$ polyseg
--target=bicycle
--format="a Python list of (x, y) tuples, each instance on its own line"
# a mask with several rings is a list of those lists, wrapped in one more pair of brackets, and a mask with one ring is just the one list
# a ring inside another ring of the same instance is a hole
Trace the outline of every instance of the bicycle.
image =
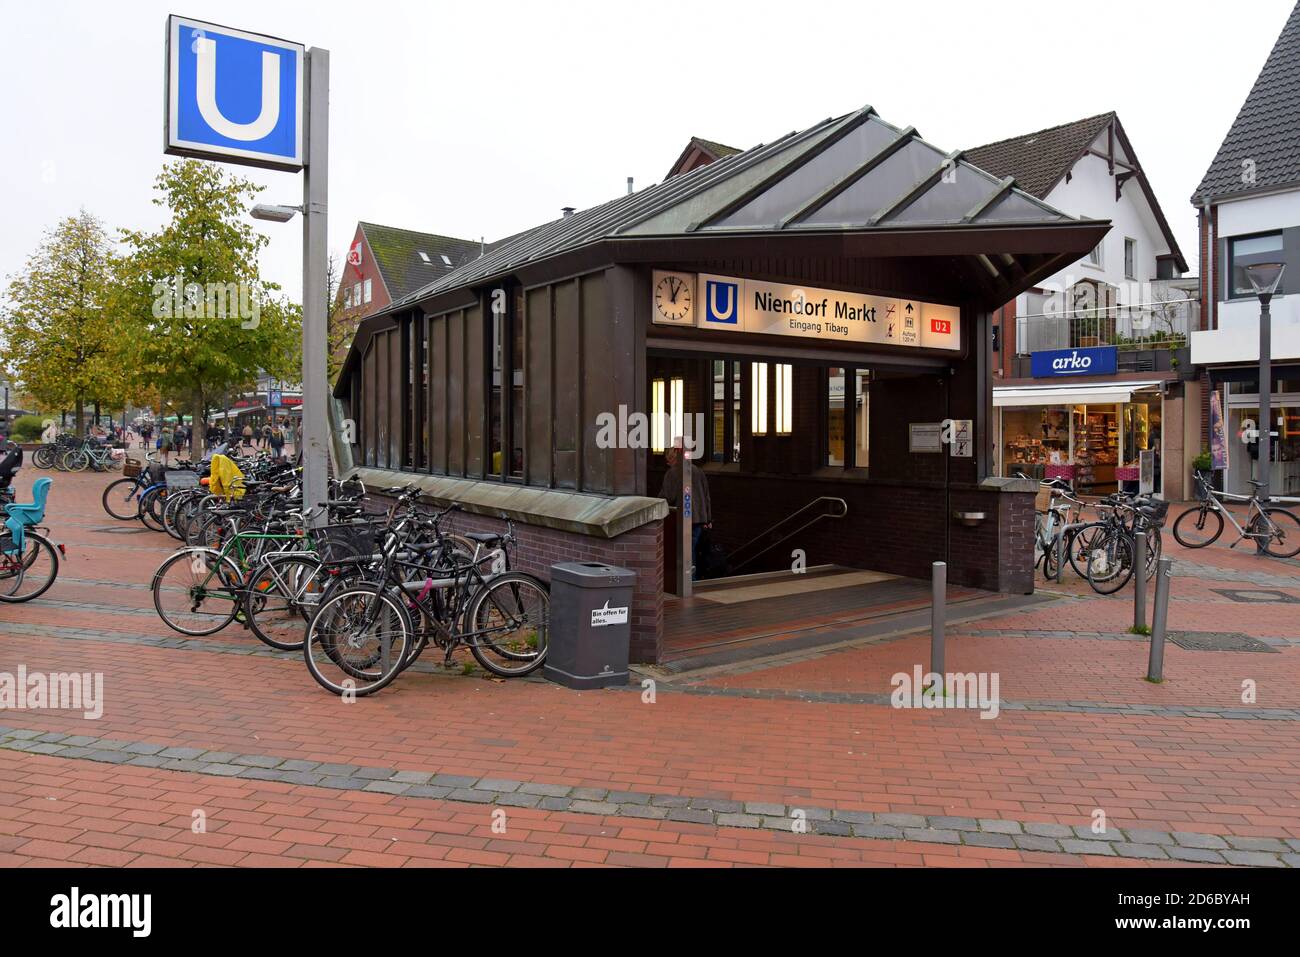
[(487, 671), (503, 677), (525, 676), (543, 665), (548, 645), (549, 589), (538, 577), (518, 571), (484, 571), (485, 551), (500, 550), (503, 556), (517, 540), (512, 522), (505, 533), (472, 533), (464, 537), (474, 544), (474, 553), (467, 558), (449, 536), (441, 536), (432, 545), (403, 549), (412, 504), (419, 493), (403, 490), (399, 502), (408, 506), (408, 515), (394, 524), (385, 535), (381, 553), (362, 583), (347, 585), (324, 595), (309, 624), (303, 651), (308, 670), (320, 686), (340, 696), (367, 696), (380, 690), (413, 663), (431, 642), (444, 651), (444, 665), (450, 665), (455, 650), (463, 644)]
[[(1174, 538), (1185, 547), (1194, 549), (1207, 547), (1217, 541), (1224, 531), (1225, 517), (1239, 535), (1229, 547), (1233, 548), (1247, 538), (1253, 539), (1258, 549), (1273, 557), (1290, 558), (1300, 554), (1300, 518), (1284, 507), (1269, 504), (1259, 498), (1258, 492), (1264, 483), (1249, 480), (1255, 490), (1249, 496), (1217, 491), (1213, 489), (1206, 474), (1198, 470), (1195, 475), (1199, 504), (1180, 515), (1173, 527)], [(1247, 507), (1245, 527), (1241, 526), (1231, 511), (1224, 507), (1224, 502), (1245, 503)]]
[(32, 503), (4, 505), (6, 518), (0, 528), (0, 602), (19, 603), (30, 601), (45, 593), (54, 583), (58, 574), (63, 546), (57, 546), (41, 533), (49, 531), (42, 526), (52, 479), (45, 477), (34, 482)]
[(1105, 531), (1090, 542), (1087, 557), (1087, 578), (1094, 591), (1100, 594), (1112, 594), (1123, 588), (1133, 574), (1137, 550), (1137, 533), (1144, 532), (1146, 540), (1144, 576), (1148, 580), (1155, 574), (1162, 551), (1161, 529), (1168, 511), (1169, 502), (1153, 497), (1130, 497), (1120, 494), (1104, 499), (1111, 512), (1103, 521)]

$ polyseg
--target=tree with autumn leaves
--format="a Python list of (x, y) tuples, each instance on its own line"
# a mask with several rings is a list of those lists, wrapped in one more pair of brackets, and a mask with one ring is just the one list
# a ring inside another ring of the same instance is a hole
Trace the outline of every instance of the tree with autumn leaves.
[(255, 380), (260, 370), (278, 378), (297, 379), (300, 374), (300, 308), (283, 300), (277, 285), (261, 279), (257, 255), (268, 241), (247, 222), (247, 211), (262, 187), (215, 164), (187, 159), (167, 164), (157, 179), (155, 204), (169, 210), (170, 220), (157, 231), (121, 230), (120, 249), (113, 249), (102, 226), (85, 212), (60, 224), (8, 289), (11, 307), (0, 314), (1, 354), (13, 375), (37, 399), (54, 407), (81, 407), (80, 403), (97, 401), (115, 408), (147, 397), (191, 414), (197, 442), (208, 410), (223, 393)]

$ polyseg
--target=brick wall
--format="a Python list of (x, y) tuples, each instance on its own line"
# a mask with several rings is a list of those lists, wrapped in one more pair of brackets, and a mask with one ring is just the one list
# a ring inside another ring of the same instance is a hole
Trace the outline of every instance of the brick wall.
[[(551, 564), (572, 561), (595, 561), (630, 569), (637, 574), (630, 617), (631, 631), (631, 661), (636, 662), (653, 662), (659, 659), (662, 648), (663, 586), (662, 574), (664, 538), (663, 521), (656, 521), (612, 539), (597, 538), (541, 526), (516, 524), (518, 543), (512, 555), (513, 567), (537, 575), (549, 582)], [(452, 515), (448, 530), (456, 533), (493, 531), (505, 531), (505, 521), (480, 515), (461, 512)]]

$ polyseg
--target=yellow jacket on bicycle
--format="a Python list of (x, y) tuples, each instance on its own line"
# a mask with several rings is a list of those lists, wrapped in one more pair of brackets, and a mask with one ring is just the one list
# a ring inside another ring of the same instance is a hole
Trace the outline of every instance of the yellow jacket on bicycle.
[(242, 497), (245, 490), (243, 484), (243, 474), (234, 461), (224, 454), (217, 454), (212, 457), (210, 466), (209, 491), (215, 494), (224, 496), (228, 499), (236, 499)]

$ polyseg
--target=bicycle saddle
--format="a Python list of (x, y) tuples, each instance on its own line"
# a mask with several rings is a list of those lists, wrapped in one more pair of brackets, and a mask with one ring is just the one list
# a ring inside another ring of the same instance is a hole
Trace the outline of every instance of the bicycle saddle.
[(472, 532), (464, 535), (466, 539), (488, 546), (496, 545), (502, 538), (502, 533), (484, 532)]

